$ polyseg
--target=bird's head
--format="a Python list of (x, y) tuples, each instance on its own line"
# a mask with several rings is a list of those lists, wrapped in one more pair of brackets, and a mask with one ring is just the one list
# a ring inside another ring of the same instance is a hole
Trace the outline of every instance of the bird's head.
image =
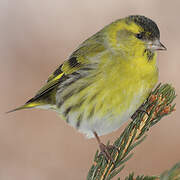
[(148, 18), (144, 16), (137, 15), (133, 15), (122, 19), (120, 19), (107, 26), (105, 32), (107, 38), (106, 39), (110, 45), (115, 52), (126, 53), (125, 55), (126, 57), (135, 56), (142, 56), (142, 52), (144, 54), (150, 55), (148, 58), (151, 59), (151, 56), (155, 51), (160, 50), (166, 50), (166, 48), (160, 41), (160, 32), (158, 27), (155, 22)]

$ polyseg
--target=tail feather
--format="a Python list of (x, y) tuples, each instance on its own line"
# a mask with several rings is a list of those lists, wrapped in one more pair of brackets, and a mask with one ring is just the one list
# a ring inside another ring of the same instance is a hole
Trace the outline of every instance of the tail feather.
[(14, 112), (20, 110), (33, 108), (38, 106), (41, 105), (39, 102), (32, 102), (25, 104), (21, 106), (11, 110), (5, 113), (9, 113)]

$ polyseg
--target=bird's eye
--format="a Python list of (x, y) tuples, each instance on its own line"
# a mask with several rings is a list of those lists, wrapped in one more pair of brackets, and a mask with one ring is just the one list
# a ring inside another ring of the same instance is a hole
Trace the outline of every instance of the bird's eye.
[(142, 39), (143, 37), (142, 33), (138, 33), (137, 35), (136, 33), (136, 37), (139, 39)]

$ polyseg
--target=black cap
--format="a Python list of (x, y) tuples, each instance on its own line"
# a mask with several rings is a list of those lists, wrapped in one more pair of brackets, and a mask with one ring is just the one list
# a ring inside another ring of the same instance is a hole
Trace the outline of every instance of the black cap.
[(148, 32), (149, 35), (147, 36), (149, 36), (148, 39), (159, 39), (160, 37), (160, 32), (158, 27), (155, 22), (148, 18), (144, 16), (136, 15), (132, 15), (128, 17), (129, 20), (134, 22), (138, 25), (142, 27), (145, 33)]

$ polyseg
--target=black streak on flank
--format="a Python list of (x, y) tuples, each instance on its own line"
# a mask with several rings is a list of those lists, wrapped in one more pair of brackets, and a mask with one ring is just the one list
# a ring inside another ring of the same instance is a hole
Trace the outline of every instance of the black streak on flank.
[(72, 108), (72, 106), (69, 107), (65, 110), (64, 114), (65, 118), (69, 113)]
[(84, 115), (80, 114), (77, 120), (76, 126), (77, 130), (80, 126), (81, 121), (82, 121), (83, 116)]
[(89, 100), (89, 103), (93, 102), (99, 93), (94, 94)]
[(84, 102), (84, 99), (83, 99), (78, 102), (80, 103), (77, 103), (74, 107), (74, 109), (77, 109), (81, 107)]
[(61, 101), (59, 102), (58, 106), (60, 109), (60, 106), (62, 106), (64, 102), (72, 96), (75, 92), (75, 90), (73, 90), (71, 91), (64, 96), (63, 96)]
[(88, 116), (88, 120), (89, 119), (94, 115), (95, 107), (93, 107), (90, 112)]
[(80, 87), (79, 88), (76, 93), (79, 93), (85, 89), (90, 85), (90, 83), (86, 83), (88, 84), (83, 85)]
[(69, 66), (73, 68), (74, 67), (82, 65), (78, 62), (76, 57), (73, 57), (68, 60)]
[[(81, 99), (79, 103), (69, 107), (63, 112), (65, 113), (63, 113), (66, 118), (66, 122), (69, 122), (69, 120), (68, 116), (70, 111), (72, 111), (72, 112), (79, 108), (80, 108), (84, 101), (82, 98), (82, 101)], [(78, 120), (81, 119), (81, 114), (78, 118)], [(78, 123), (78, 122), (77, 121), (77, 123)]]

